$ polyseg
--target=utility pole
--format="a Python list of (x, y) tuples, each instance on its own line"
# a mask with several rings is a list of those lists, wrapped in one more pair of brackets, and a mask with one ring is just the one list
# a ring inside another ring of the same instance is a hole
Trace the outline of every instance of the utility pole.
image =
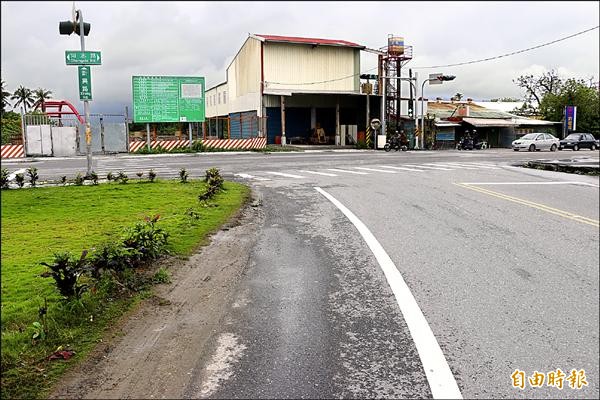
[[(88, 100), (84, 100), (85, 126), (86, 148), (87, 170), (86, 176), (90, 177), (92, 170), (92, 153), (91, 146), (92, 138), (91, 134), (90, 115), (90, 109)], [(85, 50), (85, 44), (84, 23), (82, 11), (78, 9), (79, 28), (81, 33), (80, 36), (81, 51), (84, 52)]]

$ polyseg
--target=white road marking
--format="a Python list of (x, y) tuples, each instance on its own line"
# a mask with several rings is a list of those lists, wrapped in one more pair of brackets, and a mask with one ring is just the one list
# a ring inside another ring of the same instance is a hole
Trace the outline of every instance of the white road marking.
[(454, 169), (449, 168), (439, 167), (435, 167), (420, 165), (402, 164), (408, 167), (423, 168), (423, 169), (440, 170), (451, 171)]
[(420, 169), (417, 169), (404, 167), (391, 166), (383, 165), (380, 167), (393, 169), (400, 170), (410, 171), (417, 172), (424, 172), (424, 171)]
[(462, 169), (466, 169), (475, 170), (479, 168), (475, 167), (469, 167), (458, 165), (453, 165), (449, 163), (428, 163), (424, 165), (431, 165), (435, 166), (453, 168)]
[(462, 395), (441, 349), (430, 327), (410, 290), (399, 271), (387, 253), (364, 223), (346, 207), (331, 195), (319, 187), (314, 188), (335, 205), (355, 226), (373, 253), (383, 271), (396, 299), (416, 347), (420, 358), (434, 399), (462, 399)]
[(270, 179), (262, 177), (257, 177), (249, 174), (241, 173), (237, 173), (239, 174), (234, 174), (234, 176), (237, 176), (248, 179), (253, 179), (261, 181), (269, 181)]
[(337, 172), (347, 173), (354, 174), (364, 175), (368, 175), (368, 173), (364, 172), (353, 171), (338, 169), (328, 169), (326, 170)]
[(558, 182), (465, 182), (462, 184), (471, 185), (566, 185), (571, 184), (576, 185), (589, 186), (598, 188), (600, 186), (589, 183), (584, 182), (570, 181), (560, 181)]
[(501, 169), (496, 165), (482, 163), (472, 162), (467, 163), (469, 164), (465, 163), (461, 163), (467, 165), (482, 166), (489, 167), (499, 169)]
[(270, 174), (275, 175), (292, 178), (300, 179), (305, 178), (302, 176), (291, 174), (276, 172), (267, 171), (266, 173)]
[(9, 173), (8, 180), (10, 181), (14, 180), (17, 174), (22, 174), (26, 172), (26, 169), (24, 168), (20, 168), (22, 169), (19, 169), (10, 174)]
[(462, 166), (479, 168), (492, 169), (500, 169), (500, 168), (493, 166), (479, 164), (471, 163), (457, 163), (451, 162), (453, 163), (448, 163), (448, 165), (453, 165)]
[(392, 171), (388, 170), (377, 169), (362, 167), (353, 167), (353, 168), (367, 171), (376, 172), (393, 173), (397, 173), (396, 171)]
[(305, 170), (300, 170), (301, 173), (315, 174), (318, 175), (334, 177), (338, 175), (335, 174), (321, 172), (318, 172)]

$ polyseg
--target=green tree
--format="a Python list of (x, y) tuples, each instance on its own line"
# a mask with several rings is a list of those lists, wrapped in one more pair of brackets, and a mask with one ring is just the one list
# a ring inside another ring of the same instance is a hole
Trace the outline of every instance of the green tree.
[(11, 138), (17, 137), (21, 135), (21, 115), (12, 111), (7, 111), (2, 115), (1, 122), (1, 144), (11, 144)]
[(453, 97), (457, 100), (455, 101), (459, 101), (463, 98), (463, 94), (459, 92), (457, 92)]
[(555, 121), (562, 121), (564, 118), (564, 107), (569, 105), (577, 107), (577, 123), (576, 130), (580, 132), (590, 132), (596, 136), (600, 135), (600, 108), (599, 91), (595, 88), (588, 85), (584, 79), (569, 79), (560, 84), (554, 93), (547, 93), (541, 100), (539, 109), (544, 119)]
[(563, 82), (554, 69), (539, 76), (529, 75), (523, 75), (512, 81), (515, 83), (515, 84), (525, 90), (525, 103), (522, 108), (536, 112), (539, 109), (541, 101), (545, 95), (555, 93)]
[(9, 97), (11, 96), (11, 93), (5, 90), (5, 87), (6, 83), (2, 78), (1, 83), (1, 108), (0, 115), (3, 115), (5, 112), (5, 107), (10, 107)]
[(43, 109), (43, 104), (44, 102), (52, 97), (52, 91), (43, 89), (44, 88), (39, 88), (33, 91), (33, 95), (35, 102), (33, 106), (34, 109), (39, 107)]
[(24, 108), (26, 114), (29, 106), (30, 109), (34, 102), (33, 93), (30, 89), (26, 88), (21, 85), (16, 89), (11, 98), (11, 100), (15, 100), (14, 108), (22, 104)]

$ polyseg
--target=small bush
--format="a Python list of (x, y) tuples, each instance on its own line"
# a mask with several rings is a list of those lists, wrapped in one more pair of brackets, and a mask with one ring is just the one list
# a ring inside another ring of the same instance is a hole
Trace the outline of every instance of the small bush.
[(49, 275), (44, 275), (44, 277), (51, 276), (55, 281), (56, 286), (60, 293), (62, 295), (67, 298), (72, 298), (73, 297), (80, 298), (81, 294), (87, 289), (88, 285), (78, 285), (79, 278), (87, 271), (87, 268), (85, 262), (87, 251), (83, 251), (79, 260), (73, 259), (70, 252), (55, 253), (53, 263), (51, 264), (44, 262), (40, 264), (50, 268), (51, 272)]
[(136, 224), (135, 226), (126, 230), (123, 239), (124, 246), (133, 251), (132, 254), (135, 262), (142, 262), (158, 258), (161, 254), (165, 252), (165, 247), (167, 243), (169, 234), (163, 229), (156, 226), (156, 223), (159, 219), (159, 214), (151, 218), (147, 216), (144, 221)]
[(19, 188), (21, 188), (23, 187), (25, 182), (25, 178), (23, 173), (18, 173), (20, 174), (16, 174), (15, 179), (16, 182)]
[(91, 171), (89, 177), (92, 181), (93, 185), (98, 185), (98, 181), (99, 177), (97, 173), (95, 171)]
[(9, 181), (8, 179), (9, 173), (7, 169), (6, 168), (2, 168), (1, 170), (0, 179), (0, 185), (1, 189), (8, 189), (9, 185)]
[(368, 147), (366, 143), (367, 142), (360, 140), (362, 141), (357, 141), (355, 146), (357, 150), (358, 149), (367, 149)]
[(210, 199), (214, 197), (219, 191), (223, 190), (223, 183), (224, 181), (220, 174), (219, 170), (216, 168), (213, 168), (206, 170), (205, 182), (207, 183), (207, 187), (204, 193), (198, 196), (200, 201), (205, 201)]
[(132, 266), (132, 261), (136, 256), (135, 251), (125, 247), (121, 244), (113, 243), (106, 243), (95, 250), (89, 258), (89, 261), (92, 277), (99, 280), (103, 273), (108, 272), (112, 272), (121, 275), (124, 271)]
[(148, 178), (150, 182), (154, 182), (156, 178), (157, 175), (153, 169), (150, 169), (149, 173), (148, 171)]
[(116, 178), (115, 177), (115, 181), (117, 181), (121, 184), (126, 184), (129, 179), (127, 175), (122, 171), (119, 171), (119, 172)]
[(67, 176), (61, 176), (61, 181), (60, 179), (61, 184), (66, 185), (67, 181)]
[(181, 168), (180, 173), (179, 171), (180, 182), (183, 183), (187, 183), (188, 175), (188, 173), (185, 168)]
[(170, 283), (171, 281), (170, 275), (168, 271), (165, 268), (161, 267), (154, 275), (152, 278), (152, 282), (156, 284), (165, 283)]
[(27, 169), (27, 173), (29, 177), (30, 182), (32, 187), (36, 187), (36, 183), (39, 178), (39, 176), (37, 172), (37, 168), (33, 167), (31, 167)]
[(111, 172), (109, 172), (106, 177), (109, 183), (110, 182), (116, 180), (116, 179), (113, 173)]
[(141, 180), (142, 177), (144, 173), (143, 171), (140, 171), (135, 174), (137, 175), (139, 180)]
[(197, 140), (192, 143), (192, 148), (191, 146), (192, 151), (197, 152), (203, 152), (205, 151), (205, 147), (201, 140)]
[(74, 181), (75, 185), (79, 186), (83, 185), (84, 181), (84, 178), (81, 173), (77, 173), (77, 174)]

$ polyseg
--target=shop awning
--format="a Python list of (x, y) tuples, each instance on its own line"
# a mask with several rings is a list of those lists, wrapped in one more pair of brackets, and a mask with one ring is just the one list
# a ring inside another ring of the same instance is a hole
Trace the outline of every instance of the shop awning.
[(476, 127), (510, 127), (520, 125), (508, 119), (481, 118), (470, 118), (466, 117), (462, 121), (467, 123)]

